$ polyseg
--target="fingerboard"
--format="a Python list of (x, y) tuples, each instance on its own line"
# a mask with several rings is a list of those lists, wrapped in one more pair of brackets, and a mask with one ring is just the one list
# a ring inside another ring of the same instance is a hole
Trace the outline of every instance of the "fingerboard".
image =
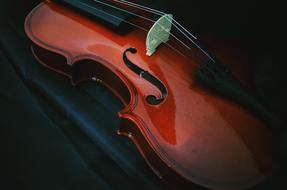
[(122, 11), (113, 8), (95, 1), (89, 0), (54, 0), (54, 1), (64, 5), (90, 18), (91, 19), (95, 19), (111, 29), (115, 32), (120, 34), (124, 34), (128, 32), (132, 27), (132, 26), (128, 24), (133, 17), (132, 15)]

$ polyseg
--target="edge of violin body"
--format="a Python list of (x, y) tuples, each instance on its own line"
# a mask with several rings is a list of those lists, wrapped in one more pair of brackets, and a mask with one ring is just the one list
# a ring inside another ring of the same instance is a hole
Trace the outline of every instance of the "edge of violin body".
[(156, 176), (166, 184), (169, 188), (175, 189), (190, 190), (188, 189), (197, 190), (206, 190), (210, 189), (196, 184), (190, 181), (183, 176), (178, 173), (169, 165), (162, 161), (163, 159), (156, 152), (148, 141), (148, 137), (144, 137), (144, 133), (138, 126), (142, 124), (136, 124), (138, 123), (135, 119), (136, 117), (131, 114), (123, 114), (119, 111), (119, 116), (121, 120), (120, 128), (116, 131), (118, 135), (126, 137), (130, 139), (134, 143), (142, 157), (144, 158), (147, 164), (152, 170)]

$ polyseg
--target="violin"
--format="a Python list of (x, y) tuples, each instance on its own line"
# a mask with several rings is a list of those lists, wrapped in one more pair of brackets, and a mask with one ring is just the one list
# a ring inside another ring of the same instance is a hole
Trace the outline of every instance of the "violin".
[(89, 80), (102, 84), (121, 100), (125, 108), (118, 113), (121, 123), (118, 133), (131, 139), (146, 162), (158, 177), (168, 184), (172, 189), (197, 189), (236, 190), (249, 189), (257, 185), (269, 176), (274, 168), (269, 127), (272, 118), (265, 108), (247, 93), (228, 67), (202, 46), (194, 35), (174, 19), (172, 15), (137, 3), (124, 0), (89, 1), (85, 0), (48, 0), (35, 7), (26, 18), (25, 25), (25, 31), (31, 42), (33, 54), (40, 64), (70, 79), (73, 85)]

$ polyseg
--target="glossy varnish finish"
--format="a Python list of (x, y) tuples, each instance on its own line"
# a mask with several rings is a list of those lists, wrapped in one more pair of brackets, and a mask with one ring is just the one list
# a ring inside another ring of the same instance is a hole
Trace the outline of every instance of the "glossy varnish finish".
[[(210, 92), (195, 82), (194, 75), (199, 63), (180, 54), (166, 45), (161, 45), (152, 57), (145, 56), (145, 42), (146, 32), (136, 29), (125, 35), (119, 35), (101, 25), (57, 4), (50, 2), (41, 4), (32, 11), (26, 20), (25, 27), (26, 33), (33, 43), (34, 56), (45, 66), (71, 78), (72, 82), (76, 84), (84, 80), (93, 79), (104, 84), (118, 96), (126, 106), (119, 114), (122, 124), (119, 134), (125, 135), (131, 138), (148, 163), (156, 173), (169, 183), (179, 189), (203, 188), (214, 189), (246, 189), (262, 181), (272, 170), (272, 163), (268, 131), (262, 123), (250, 113), (236, 104)], [(150, 105), (145, 98), (149, 95), (160, 96), (160, 91), (148, 82), (137, 75), (124, 64), (122, 56), (124, 51), (133, 46), (139, 51), (135, 54), (128, 54), (129, 59), (134, 63), (154, 76), (162, 82), (166, 88), (168, 93), (166, 98), (160, 105)]]

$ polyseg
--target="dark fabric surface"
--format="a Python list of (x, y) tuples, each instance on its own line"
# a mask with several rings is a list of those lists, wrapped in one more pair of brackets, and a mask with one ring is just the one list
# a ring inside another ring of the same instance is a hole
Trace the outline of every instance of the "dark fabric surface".
[[(103, 87), (94, 83), (84, 83), (75, 87), (71, 85), (68, 79), (44, 68), (34, 60), (29, 47), (29, 43), (23, 31), (24, 18), (39, 1), (9, 1), (2, 0), (0, 4), (0, 49), (0, 140), (1, 157), (0, 168), (0, 189), (24, 189), (33, 190), (82, 189), (86, 190), (93, 189), (167, 189), (147, 166), (133, 144), (126, 138), (117, 136), (115, 131), (119, 126), (119, 121), (116, 114), (122, 107), (119, 101), (108, 91)], [(257, 189), (276, 189), (285, 184), (286, 174), (282, 168), (279, 173), (265, 182)], [(276, 102), (274, 107), (278, 107)], [(276, 110), (281, 110), (281, 106)]]

